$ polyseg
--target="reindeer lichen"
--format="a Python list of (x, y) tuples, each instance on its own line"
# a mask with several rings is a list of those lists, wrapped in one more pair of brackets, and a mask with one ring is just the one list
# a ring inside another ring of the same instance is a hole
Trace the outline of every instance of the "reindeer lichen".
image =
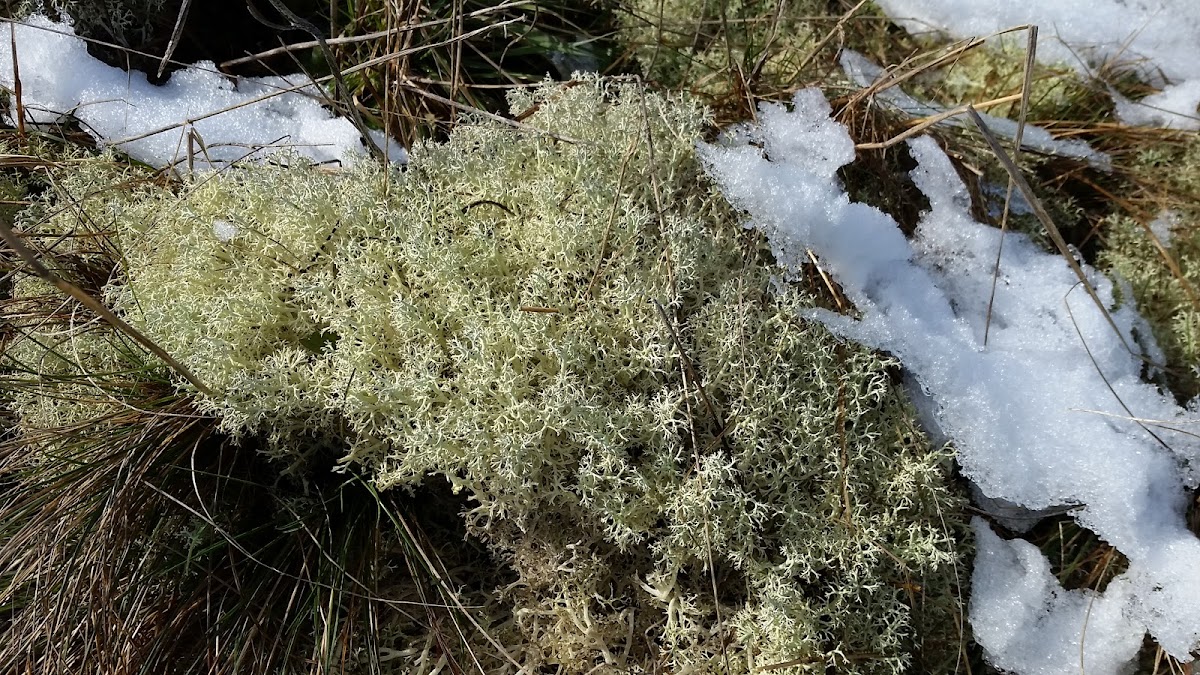
[[(564, 672), (740, 672), (781, 663), (780, 672), (894, 673), (928, 668), (957, 649), (963, 523), (960, 498), (948, 482), (949, 455), (924, 438), (896, 384), (895, 361), (835, 338), (797, 315), (814, 300), (806, 288), (781, 282), (761, 240), (736, 226), (736, 217), (703, 177), (693, 153), (707, 116), (696, 104), (609, 80), (587, 79), (515, 95), (513, 113), (540, 133), (476, 119), (457, 127), (446, 143), (419, 146), (405, 170), (365, 166), (333, 173), (302, 165), (246, 167), (207, 176), (177, 192), (156, 188), (91, 209), (113, 227), (125, 265), (123, 281), (109, 285), (108, 297), (130, 321), (186, 366), (215, 393), (196, 397), (230, 434), (258, 439), (266, 453), (294, 475), (318, 470), (320, 448), (339, 448), (339, 461), (369, 474), (380, 490), (416, 490), (436, 477), (467, 499), (463, 516), (469, 535), (485, 542), (516, 580), (494, 589), (485, 619), (489, 640), (464, 627), (478, 653), (492, 653), (494, 671), (557, 666)], [(383, 627), (401, 670), (430, 668), (432, 632)]]

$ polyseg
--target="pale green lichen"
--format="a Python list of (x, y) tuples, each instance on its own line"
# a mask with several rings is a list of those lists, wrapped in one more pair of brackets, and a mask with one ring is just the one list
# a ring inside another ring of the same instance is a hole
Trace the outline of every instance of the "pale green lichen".
[[(738, 672), (786, 662), (779, 672), (889, 673), (938, 670), (957, 653), (963, 521), (960, 498), (949, 484), (949, 453), (929, 445), (893, 380), (894, 361), (838, 340), (797, 316), (812, 300), (803, 288), (780, 284), (763, 248), (705, 182), (693, 155), (706, 114), (686, 101), (647, 93), (632, 83), (586, 80), (517, 95), (512, 104), (540, 134), (477, 120), (456, 129), (446, 144), (417, 147), (405, 171), (366, 167), (331, 175), (307, 166), (246, 168), (210, 175), (176, 193), (159, 188), (80, 207), (113, 226), (125, 262), (123, 283), (110, 285), (107, 296), (126, 316), (215, 392), (197, 399), (231, 434), (259, 439), (285, 470), (304, 476), (330, 447), (385, 489), (417, 489), (436, 476), (467, 497), (467, 532), (485, 542), (514, 577), (492, 591), (482, 623), (512, 662), (476, 633), (471, 639), (493, 671), (557, 666), (564, 672)], [(380, 633), (405, 657), (388, 662), (401, 670), (430, 668), (431, 631), (400, 620)], [(61, 229), (73, 214), (64, 210), (45, 226)]]

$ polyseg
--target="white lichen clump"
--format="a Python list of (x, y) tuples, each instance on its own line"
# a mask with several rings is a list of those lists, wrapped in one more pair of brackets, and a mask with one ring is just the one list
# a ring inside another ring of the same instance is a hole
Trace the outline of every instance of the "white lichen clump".
[[(958, 652), (956, 573), (964, 524), (946, 476), (948, 452), (930, 446), (892, 380), (893, 361), (837, 339), (798, 315), (814, 301), (801, 285), (782, 284), (757, 236), (743, 231), (701, 173), (693, 151), (706, 116), (698, 107), (625, 84), (588, 80), (521, 94), (512, 103), (545, 136), (478, 120), (458, 127), (446, 144), (419, 147), (405, 171), (364, 166), (335, 175), (300, 166), (235, 169), (190, 185), (180, 195), (156, 188), (119, 200), (79, 194), (83, 208), (103, 211), (117, 229), (126, 282), (109, 287), (109, 300), (216, 393), (197, 399), (229, 433), (256, 443), (293, 474), (327, 469), (333, 459), (370, 475), (379, 489), (406, 490), (441, 479), (468, 498), (465, 522), (511, 575), (481, 620), (514, 660), (527, 668), (560, 666), (564, 672), (739, 672), (785, 662), (785, 674), (820, 664), (851, 674), (940, 668), (936, 660)], [(396, 628), (382, 632), (401, 651), (428, 637)], [(489, 672), (502, 672), (514, 662), (497, 657)], [(496, 654), (479, 635), (478, 654)]]

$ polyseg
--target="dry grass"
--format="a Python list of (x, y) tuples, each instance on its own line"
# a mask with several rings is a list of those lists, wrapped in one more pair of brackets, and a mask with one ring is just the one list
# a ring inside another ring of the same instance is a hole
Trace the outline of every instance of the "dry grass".
[(364, 35), (376, 36), (369, 41), (332, 43), (337, 60), (344, 63), (378, 62), (379, 66), (347, 78), (363, 111), (407, 146), (421, 138), (443, 135), (465, 109), (506, 113), (505, 93), (508, 89), (532, 86), (551, 76), (568, 78), (573, 68), (607, 70), (610, 64), (611, 16), (604, 6), (554, 0), (511, 0), (502, 4), (472, 0), (401, 1), (355, 0), (343, 3), (330, 19), (331, 34), (345, 38)]
[[(5, 272), (0, 390), (4, 397), (4, 431), (0, 445), (0, 673), (107, 673), (378, 672), (377, 628), (382, 623), (406, 622), (435, 636), (445, 660), (467, 673), (471, 663), (491, 663), (471, 655), (467, 634), (478, 630), (458, 592), (480, 584), (461, 576), (468, 569), (489, 569), (482, 550), (465, 544), (461, 532), (440, 532), (435, 545), (424, 532), (429, 510), (403, 495), (381, 495), (351, 472), (332, 473), (340, 447), (317, 447), (316, 456), (325, 464), (306, 476), (287, 476), (257, 452), (255, 438), (232, 439), (216, 431), (217, 419), (200, 414), (190, 399), (175, 392), (170, 371), (145, 348), (107, 324), (91, 307), (119, 271), (119, 257), (104, 231), (82, 220), (77, 231), (57, 236), (36, 236), (38, 224), (27, 224), (19, 247), (36, 256), (36, 266), (10, 246), (0, 250)], [(22, 161), (9, 163), (8, 177), (53, 190), (55, 172), (69, 171), (72, 161)], [(119, 365), (96, 370), (75, 346), (90, 338), (109, 345)], [(58, 278), (70, 294), (45, 284), (41, 293), (13, 295), (13, 277)], [(15, 400), (36, 401), (63, 414), (23, 419), (13, 413)], [(459, 569), (448, 572), (438, 551), (449, 554)], [(38, 343), (39, 362), (28, 362), (30, 340)], [(126, 191), (136, 180), (109, 187)], [(71, 336), (59, 345), (46, 336)], [(45, 361), (63, 366), (47, 371)]]

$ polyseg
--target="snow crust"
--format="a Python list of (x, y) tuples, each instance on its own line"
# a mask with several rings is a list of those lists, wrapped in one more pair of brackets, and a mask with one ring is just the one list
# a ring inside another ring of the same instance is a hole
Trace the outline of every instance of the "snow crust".
[[(354, 162), (368, 154), (355, 125), (324, 110), (305, 76), (228, 79), (210, 62), (202, 62), (175, 73), (163, 86), (150, 85), (145, 74), (113, 68), (89, 56), (84, 41), (75, 36), (71, 27), (36, 15), (25, 22), (0, 25), (4, 41), (15, 40), (23, 104), (28, 123), (49, 123), (69, 114), (81, 120), (84, 129), (96, 139), (154, 167), (213, 169), (244, 158), (258, 160), (285, 148), (315, 162)], [(15, 78), (12, 51), (7, 44), (0, 51), (0, 86), (13, 91)], [(393, 161), (406, 161), (404, 149), (378, 133), (373, 139)]]
[(1138, 103), (1118, 98), (1118, 116), (1129, 124), (1149, 124), (1187, 129), (1200, 129), (1200, 115), (1196, 112), (1200, 101), (1200, 3), (1193, 0), (1052, 0), (876, 0), (878, 6), (911, 33), (946, 33), (957, 38), (984, 36), (1018, 25), (1033, 24), (1039, 25), (1038, 60), (1049, 63), (1064, 63), (1086, 73), (1106, 64), (1122, 64), (1135, 68), (1147, 82), (1164, 90)]
[(995, 664), (1020, 673), (1079, 673), (1080, 643), (1087, 672), (1116, 672), (1131, 658), (1146, 631), (1181, 660), (1200, 645), (1200, 543), (1185, 526), (1186, 488), (1197, 484), (1192, 468), (1200, 453), (1194, 438), (1180, 432), (1186, 412), (1141, 379), (1145, 355), (1155, 356), (1156, 347), (1139, 347), (1133, 332), (1143, 323), (1133, 307), (1115, 305), (1113, 282), (1085, 265), (1085, 273), (1120, 331), (1115, 332), (1062, 257), (1043, 252), (1025, 237), (1009, 233), (1005, 239), (988, 341), (984, 346), (985, 320), (1000, 230), (972, 221), (967, 190), (934, 139), (924, 136), (909, 143), (917, 165), (912, 178), (931, 203), (910, 243), (890, 216), (866, 204), (851, 202), (837, 181), (836, 169), (854, 160), (854, 144), (844, 128), (829, 118), (831, 108), (817, 89), (796, 93), (792, 112), (779, 105), (762, 105), (758, 126), (737, 126), (720, 143), (699, 148), (706, 167), (731, 202), (749, 214), (749, 225), (765, 232), (780, 264), (795, 270), (812, 250), (861, 312), (859, 320), (816, 309), (807, 315), (842, 335), (897, 355), (932, 400), (933, 416), (942, 431), (955, 442), (963, 469), (985, 495), (1030, 509), (1070, 506), (1075, 518), (1130, 558), (1130, 569), (1098, 596), (1067, 592), (1057, 586), (1035, 548), (982, 533), (970, 616), (979, 641)]

